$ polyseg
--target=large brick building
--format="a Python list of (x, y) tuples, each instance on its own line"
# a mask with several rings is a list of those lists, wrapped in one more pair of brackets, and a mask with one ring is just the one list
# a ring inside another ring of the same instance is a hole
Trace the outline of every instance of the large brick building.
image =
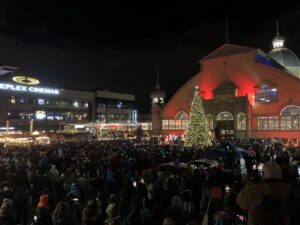
[(284, 138), (300, 138), (300, 94), (299, 96), (300, 86), (299, 72), (300, 65), (299, 60), (295, 54), (290, 50), (284, 47), (284, 39), (278, 33), (273, 40), (273, 48), (268, 54), (259, 49), (229, 44), (225, 44), (206, 56), (200, 60), (201, 68), (199, 72), (182, 86), (166, 105), (160, 106), (156, 104), (160, 96), (152, 95), (152, 106), (153, 124), (156, 134), (170, 134), (183, 135), (187, 125), (195, 86), (199, 87), (207, 118), (209, 128), (213, 137), (217, 133), (223, 137), (248, 138), (267, 138), (271, 137)]

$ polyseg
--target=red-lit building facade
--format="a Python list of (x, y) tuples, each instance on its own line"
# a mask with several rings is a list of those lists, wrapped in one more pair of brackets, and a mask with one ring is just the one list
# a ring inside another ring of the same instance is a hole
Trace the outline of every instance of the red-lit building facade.
[[(299, 60), (295, 54), (283, 46), (284, 40), (281, 36), (277, 35), (273, 40), (273, 48), (268, 54), (259, 49), (229, 44), (225, 44), (200, 60), (201, 68), (199, 72), (182, 86), (172, 98), (163, 106), (156, 104), (161, 97), (157, 95), (152, 95), (152, 120), (155, 133), (165, 135), (170, 134), (183, 135), (187, 125), (195, 86), (199, 87), (199, 93), (202, 98), (209, 128), (213, 138), (218, 131), (218, 135), (223, 137), (248, 138), (300, 138), (300, 79), (298, 78), (300, 65)], [(156, 89), (154, 93), (160, 93)]]

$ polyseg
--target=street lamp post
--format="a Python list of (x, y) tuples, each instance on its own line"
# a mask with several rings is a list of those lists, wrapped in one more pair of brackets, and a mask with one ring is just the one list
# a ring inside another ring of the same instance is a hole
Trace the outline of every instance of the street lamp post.
[(9, 128), (9, 120), (7, 120), (6, 123), (6, 131), (8, 134)]
[(32, 118), (30, 121), (30, 133), (34, 132), (33, 131), (33, 127), (34, 121)]
[(122, 102), (119, 102), (117, 105), (118, 111), (119, 123), (121, 123), (121, 119), (120, 116), (121, 118), (120, 111), (120, 110), (122, 106)]

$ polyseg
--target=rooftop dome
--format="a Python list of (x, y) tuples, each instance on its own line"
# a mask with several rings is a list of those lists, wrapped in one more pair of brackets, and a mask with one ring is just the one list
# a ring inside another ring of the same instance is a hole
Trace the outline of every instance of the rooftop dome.
[(300, 62), (297, 56), (294, 52), (289, 49), (284, 47), (284, 37), (280, 36), (279, 34), (279, 30), (278, 21), (276, 21), (277, 28), (277, 32), (275, 37), (274, 37), (272, 42), (273, 44), (273, 49), (268, 53), (270, 57), (271, 57), (288, 70), (294, 75), (300, 78)]
[(277, 48), (273, 49), (268, 53), (270, 57), (271, 57), (274, 59), (283, 66), (289, 69), (289, 67), (299, 67), (300, 69), (300, 62), (297, 56), (294, 52), (289, 49), (284, 47), (279, 47), (281, 48)]

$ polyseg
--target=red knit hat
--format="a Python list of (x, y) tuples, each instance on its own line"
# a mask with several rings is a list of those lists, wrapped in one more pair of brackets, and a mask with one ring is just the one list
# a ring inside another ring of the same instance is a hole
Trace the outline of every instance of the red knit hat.
[(219, 187), (214, 187), (213, 189), (212, 187), (211, 194), (211, 198), (214, 199), (221, 199), (223, 198), (222, 193), (222, 189)]
[(48, 196), (46, 195), (41, 195), (39, 199), (39, 202), (37, 206), (39, 208), (49, 208), (48, 203), (47, 205)]

